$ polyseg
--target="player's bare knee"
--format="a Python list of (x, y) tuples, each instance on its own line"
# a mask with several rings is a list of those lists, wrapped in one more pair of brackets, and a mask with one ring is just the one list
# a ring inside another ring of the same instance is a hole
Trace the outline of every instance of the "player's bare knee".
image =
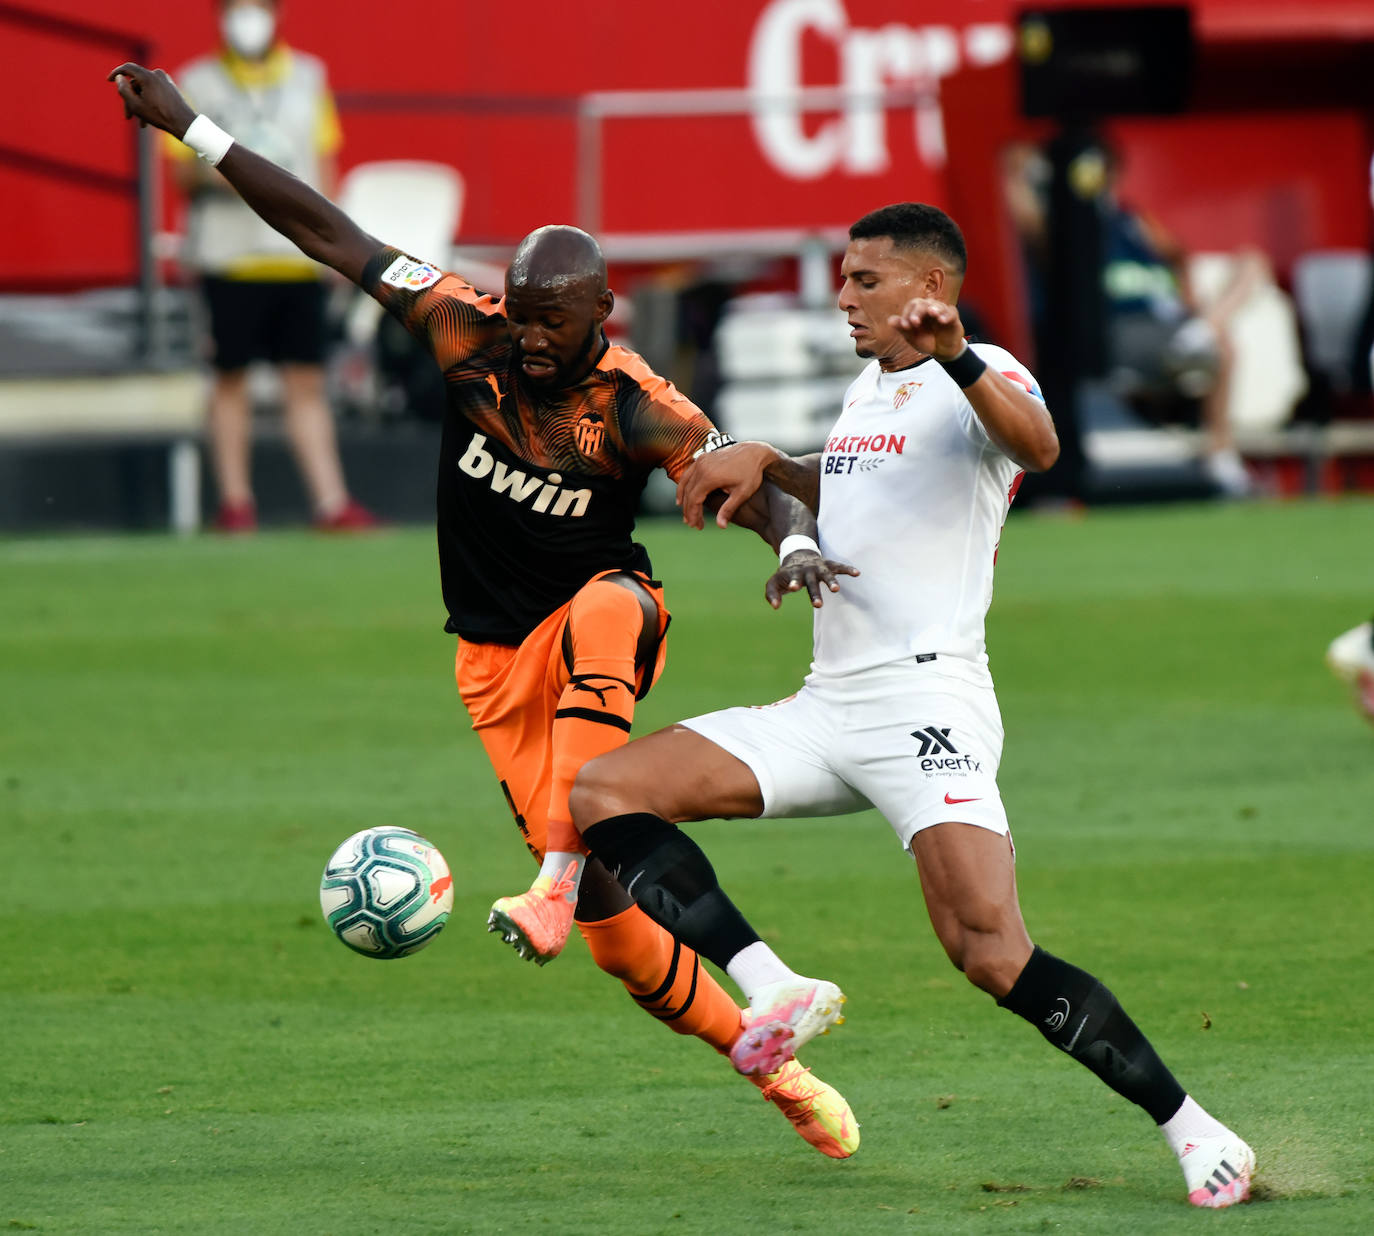
[(947, 907), (938, 932), (952, 962), (974, 986), (999, 998), (1010, 990), (1030, 954), (1032, 947), (1016, 907), (994, 897), (965, 897), (957, 906)]
[(569, 796), (569, 806), (574, 823), (580, 831), (605, 818), (641, 808), (635, 805), (628, 765), (621, 748), (590, 760), (580, 768)]
[(1024, 946), (1019, 939), (998, 935), (978, 935), (967, 938), (963, 953), (963, 972), (973, 985), (998, 999), (1004, 997), (1013, 987), (1027, 960), (1031, 949), (1028, 940)]
[(605, 796), (604, 791), (609, 780), (596, 766), (601, 763), (601, 756), (587, 762), (579, 769), (569, 796), (569, 808), (575, 824), (580, 828), (592, 824), (605, 815), (599, 808)]
[(1014, 981), (1014, 974), (1009, 981), (1006, 977), (1005, 967), (1000, 965), (993, 958), (980, 958), (972, 963), (966, 961), (963, 970), (966, 978), (976, 987), (997, 998), (1004, 996), (1011, 988)]
[(952, 966), (966, 977), (970, 983), (982, 990), (1000, 995), (1005, 968), (997, 948), (987, 935), (979, 932), (966, 930), (954, 923), (947, 930), (938, 933), (947, 956)]

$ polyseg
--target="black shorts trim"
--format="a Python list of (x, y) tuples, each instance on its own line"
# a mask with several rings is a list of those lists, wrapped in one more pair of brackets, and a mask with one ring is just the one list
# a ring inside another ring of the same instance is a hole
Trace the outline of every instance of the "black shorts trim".
[(218, 372), (238, 371), (254, 361), (319, 365), (323, 362), (326, 342), (324, 285), (317, 279), (302, 281), (244, 281), (205, 276), (200, 283), (208, 311), (212, 350), (211, 363)]

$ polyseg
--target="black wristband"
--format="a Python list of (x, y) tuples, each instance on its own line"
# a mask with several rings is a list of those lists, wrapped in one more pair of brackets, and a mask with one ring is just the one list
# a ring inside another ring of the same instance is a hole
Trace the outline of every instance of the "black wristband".
[(938, 362), (961, 389), (966, 389), (975, 383), (987, 368), (986, 362), (973, 352), (971, 347), (966, 344), (964, 348), (958, 356), (948, 362), (936, 356)]

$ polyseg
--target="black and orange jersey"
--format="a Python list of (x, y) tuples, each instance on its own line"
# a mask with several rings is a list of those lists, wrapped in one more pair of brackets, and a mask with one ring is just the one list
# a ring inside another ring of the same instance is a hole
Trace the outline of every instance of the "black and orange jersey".
[(471, 640), (515, 645), (599, 571), (626, 568), (652, 574), (647, 552), (631, 538), (639, 498), (652, 469), (662, 466), (675, 480), (716, 431), (706, 415), (633, 352), (609, 345), (589, 375), (574, 386), (545, 392), (526, 382), (507, 330), (502, 300), (477, 290), (461, 278), (389, 247), (373, 256), (360, 284), (429, 349), (444, 372), (447, 397), (437, 491), (438, 548), (448, 630)]

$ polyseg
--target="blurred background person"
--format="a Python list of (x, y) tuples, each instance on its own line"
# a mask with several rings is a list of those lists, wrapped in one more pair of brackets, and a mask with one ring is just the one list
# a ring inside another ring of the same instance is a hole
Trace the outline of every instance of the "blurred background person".
[[(1354, 391), (1363, 394), (1374, 393), (1374, 278), (1370, 278), (1364, 311), (1355, 333), (1354, 347), (1350, 363)], [(1374, 153), (1371, 153), (1369, 167), (1369, 204), (1374, 208)], [(1372, 220), (1370, 235), (1371, 269), (1374, 269), (1374, 220)], [(1374, 131), (1374, 121), (1370, 127)]]
[[(185, 262), (197, 274), (208, 319), (213, 380), (209, 408), (209, 434), (219, 505), (214, 527), (223, 532), (251, 532), (258, 522), (251, 478), (253, 404), (247, 369), (254, 362), (272, 362), (280, 376), (286, 433), (320, 530), (349, 531), (375, 526), (374, 516), (348, 495), (326, 394), (323, 362), (326, 342), (324, 273), (248, 208), (215, 170), (179, 142), (167, 142), (175, 182), (190, 201)], [(282, 165), (327, 196), (335, 188), (335, 159), (342, 135), (323, 62), (288, 46), (279, 36), (276, 0), (216, 0), (222, 46), (179, 69), (175, 80), (195, 106), (253, 150)]]
[[(1117, 192), (1122, 164), (1120, 154), (1100, 138), (1095, 144), (1100, 178), (1082, 194), (1095, 200), (1100, 229), (1101, 310), (1105, 317), (1104, 360), (1108, 389), (1150, 424), (1194, 424), (1203, 431), (1202, 462), (1207, 476), (1223, 496), (1242, 497), (1252, 492), (1250, 478), (1236, 446), (1229, 414), (1230, 387), (1237, 358), (1227, 332), (1233, 317), (1260, 286), (1273, 281), (1267, 260), (1257, 249), (1238, 252), (1224, 281), (1203, 300), (1193, 288), (1186, 248), (1155, 216), (1124, 202)], [(1051, 277), (1049, 200), (1051, 168), (1045, 153), (1029, 142), (1009, 146), (1003, 157), (1003, 189), (1008, 212), (1020, 238), (1026, 265), (1029, 308), (1039, 351), (1045, 348), (1045, 332), (1061, 328), (1049, 312), (1046, 288)]]
[(1203, 464), (1210, 478), (1226, 496), (1245, 496), (1251, 491), (1250, 479), (1235, 445), (1227, 411), (1235, 355), (1227, 335), (1227, 324), (1258, 286), (1270, 278), (1266, 259), (1256, 250), (1239, 253), (1229, 279), (1204, 307), (1195, 293), (1188, 275), (1188, 254), (1179, 240), (1155, 216), (1124, 203), (1118, 193), (1122, 158), (1109, 144), (1104, 149), (1106, 177), (1102, 200), (1104, 231), (1103, 282), (1109, 316), (1107, 344), (1110, 384), (1147, 421), (1169, 423), (1195, 420), (1204, 433)]
[[(1374, 621), (1366, 621), (1338, 636), (1327, 646), (1326, 659), (1328, 666), (1336, 676), (1353, 687), (1356, 706), (1367, 719), (1374, 723)], [(1351, 368), (1356, 390), (1364, 392), (1374, 389), (1374, 280), (1371, 280), (1366, 306), (1356, 334), (1354, 352), (1351, 359)], [(1374, 207), (1374, 155), (1370, 162), (1370, 204)]]

